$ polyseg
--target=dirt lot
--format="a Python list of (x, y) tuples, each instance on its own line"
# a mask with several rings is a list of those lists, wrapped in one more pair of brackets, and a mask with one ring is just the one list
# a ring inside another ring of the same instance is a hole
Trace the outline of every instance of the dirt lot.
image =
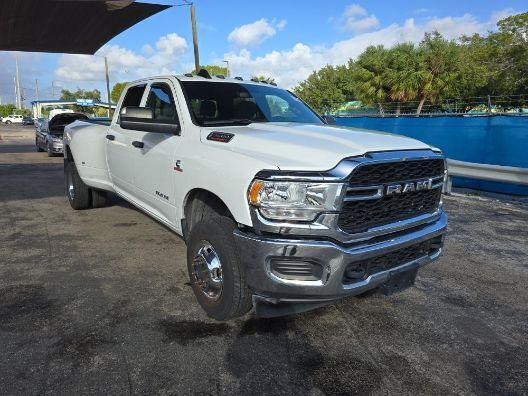
[(455, 196), (444, 199), (451, 219), (444, 258), (421, 271), (415, 288), (391, 297), (350, 298), (319, 310), (294, 317), (260, 321), (251, 316), (227, 323), (217, 323), (204, 316), (187, 284), (184, 242), (172, 232), (117, 198), (111, 207), (78, 212), (71, 210), (63, 190), (62, 158), (48, 158), (34, 149), (32, 128), (0, 127), (0, 359), (0, 393), (5, 394), (64, 394), (93, 393), (126, 394), (233, 394), (387, 394), (391, 393), (428, 394), (528, 394), (528, 206), (472, 197)]

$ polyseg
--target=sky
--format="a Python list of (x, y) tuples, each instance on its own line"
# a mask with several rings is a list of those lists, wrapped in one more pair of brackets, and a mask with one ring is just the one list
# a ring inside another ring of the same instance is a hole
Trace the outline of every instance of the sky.
[[(228, 60), (231, 75), (247, 78), (261, 74), (273, 77), (281, 87), (292, 88), (316, 70), (328, 64), (339, 65), (357, 57), (367, 46), (382, 44), (389, 47), (399, 42), (419, 42), (425, 32), (437, 30), (447, 37), (455, 39), (464, 34), (484, 33), (496, 29), (496, 21), (512, 14), (528, 11), (527, 0), (457, 0), (425, 1), (413, 0), (371, 1), (261, 0), (195, 0), (201, 64), (225, 65), (224, 60)], [(140, 23), (119, 35), (100, 49), (94, 56), (34, 53), (19, 53), (21, 82), (26, 108), (35, 97), (35, 88), (37, 79), (41, 99), (51, 99), (54, 84), (56, 99), (61, 89), (98, 89), (105, 94), (104, 56), (108, 57), (111, 84), (162, 74), (182, 74), (192, 70), (194, 64), (189, 7), (179, 6), (171, 8)], [(14, 103), (15, 52), (0, 51), (0, 103)], [(166, 4), (182, 4), (180, 0), (142, 1)]]

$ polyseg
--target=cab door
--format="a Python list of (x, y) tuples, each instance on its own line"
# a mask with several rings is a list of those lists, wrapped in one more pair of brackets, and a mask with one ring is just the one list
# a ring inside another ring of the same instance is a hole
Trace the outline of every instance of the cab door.
[[(136, 171), (136, 195), (147, 209), (156, 216), (167, 222), (174, 224), (175, 220), (175, 183), (176, 173), (175, 157), (181, 142), (181, 128), (179, 133), (175, 134), (151, 132), (142, 132), (136, 131), (136, 149), (137, 154)], [(158, 79), (152, 81), (147, 88), (143, 106), (152, 109), (155, 121), (180, 125), (178, 114), (181, 110), (176, 99), (175, 88), (171, 80), (165, 79)]]
[[(116, 191), (132, 199), (135, 192), (135, 170), (137, 153), (135, 147), (131, 143), (136, 140), (138, 132), (121, 128), (119, 124), (119, 114), (113, 117), (115, 121), (112, 122), (106, 137), (106, 141), (107, 163), (112, 182)], [(147, 85), (146, 83), (141, 83), (128, 88), (121, 105), (120, 110), (126, 107), (140, 107)]]

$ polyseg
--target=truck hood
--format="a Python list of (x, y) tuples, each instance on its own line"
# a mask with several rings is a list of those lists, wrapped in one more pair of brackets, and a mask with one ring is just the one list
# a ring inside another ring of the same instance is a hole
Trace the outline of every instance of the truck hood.
[[(322, 125), (291, 123), (255, 123), (245, 126), (207, 127), (201, 130), (201, 141), (205, 144), (212, 145), (256, 158), (282, 170), (326, 170), (334, 168), (343, 158), (362, 155), (368, 152), (398, 150), (427, 149), (431, 147), (414, 139), (398, 135), (356, 128), (350, 128)], [(211, 141), (206, 138), (213, 131), (230, 133), (236, 135), (227, 143)]]

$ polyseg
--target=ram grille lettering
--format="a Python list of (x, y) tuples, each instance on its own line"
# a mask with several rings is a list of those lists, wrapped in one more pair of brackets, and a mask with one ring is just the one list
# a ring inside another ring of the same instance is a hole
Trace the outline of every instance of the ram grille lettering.
[(384, 195), (388, 196), (392, 195), (405, 193), (423, 190), (429, 190), (433, 188), (433, 180), (431, 179), (424, 180), (415, 182), (411, 182), (400, 184), (396, 184), (386, 185)]

